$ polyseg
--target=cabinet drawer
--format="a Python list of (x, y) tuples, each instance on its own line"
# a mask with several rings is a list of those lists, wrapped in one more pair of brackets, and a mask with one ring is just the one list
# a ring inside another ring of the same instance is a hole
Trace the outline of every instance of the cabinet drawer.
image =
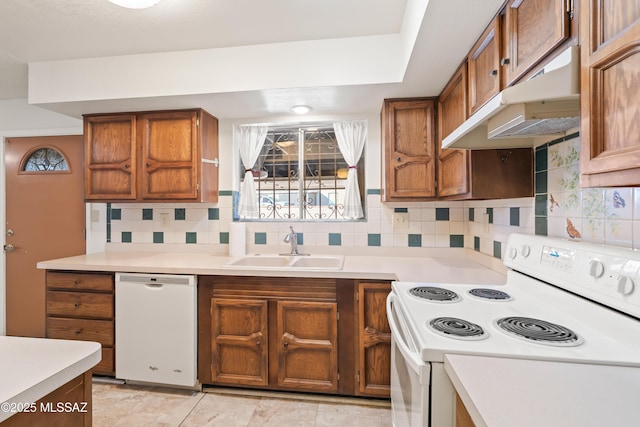
[(115, 371), (114, 366), (114, 349), (111, 347), (102, 347), (102, 358), (100, 362), (93, 368), (93, 373), (100, 374), (114, 374)]
[(114, 279), (112, 274), (103, 274), (75, 273), (57, 272), (47, 271), (46, 280), (47, 288), (87, 290), (104, 291), (113, 291), (114, 287)]
[(110, 320), (91, 320), (68, 318), (60, 318), (48, 317), (46, 322), (47, 328), (47, 338), (61, 339), (82, 340), (99, 342), (103, 345), (109, 346), (113, 346), (114, 342), (114, 322)]
[(48, 315), (73, 316), (82, 317), (103, 318), (112, 319), (114, 314), (113, 294), (105, 294), (77, 292), (47, 291), (47, 298), (46, 309)]

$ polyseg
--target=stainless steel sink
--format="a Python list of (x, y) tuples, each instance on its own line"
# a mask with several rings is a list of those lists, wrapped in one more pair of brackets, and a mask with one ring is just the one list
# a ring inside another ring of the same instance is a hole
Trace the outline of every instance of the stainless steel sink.
[(234, 259), (222, 265), (223, 268), (248, 269), (287, 270), (341, 270), (344, 262), (344, 257), (340, 255), (336, 256), (332, 255), (259, 255), (249, 255)]

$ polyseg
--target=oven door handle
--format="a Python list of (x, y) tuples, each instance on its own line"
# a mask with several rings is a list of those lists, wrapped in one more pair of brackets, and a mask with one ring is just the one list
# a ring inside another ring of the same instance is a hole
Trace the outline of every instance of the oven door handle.
[(392, 292), (387, 296), (386, 304), (388, 321), (391, 331), (392, 337), (396, 345), (402, 354), (405, 361), (409, 367), (418, 374), (420, 383), (423, 384), (429, 384), (430, 378), (429, 372), (430, 368), (420, 357), (413, 342), (411, 342), (411, 346), (404, 340), (411, 340), (411, 336), (402, 312), (397, 309), (397, 298)]

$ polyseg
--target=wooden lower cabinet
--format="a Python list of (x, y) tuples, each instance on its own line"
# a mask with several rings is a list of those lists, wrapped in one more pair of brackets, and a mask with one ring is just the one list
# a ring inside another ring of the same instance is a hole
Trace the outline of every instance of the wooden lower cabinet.
[(115, 375), (115, 367), (114, 351), (115, 343), (115, 328), (114, 277), (113, 273), (94, 273), (74, 271), (54, 271), (48, 270), (46, 274), (46, 338), (94, 341), (101, 343), (102, 347), (102, 358), (98, 365), (93, 369), (94, 374)]
[(91, 372), (89, 371), (71, 380), (34, 403), (33, 412), (20, 412), (0, 423), (0, 427), (18, 427), (22, 426), (37, 427), (90, 427), (92, 423), (92, 383)]
[(358, 313), (358, 333), (359, 337), (356, 351), (358, 355), (358, 385), (357, 394), (365, 396), (390, 397), (391, 341), (391, 335), (386, 313), (386, 299), (391, 289), (390, 283), (375, 283), (359, 282), (357, 289)]
[(475, 424), (472, 419), (467, 409), (459, 396), (456, 392), (455, 418), (455, 427), (475, 427)]

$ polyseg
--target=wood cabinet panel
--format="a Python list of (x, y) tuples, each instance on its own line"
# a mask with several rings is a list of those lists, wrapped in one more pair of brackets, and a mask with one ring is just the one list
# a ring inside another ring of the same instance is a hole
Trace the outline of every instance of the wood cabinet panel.
[(338, 387), (337, 311), (337, 303), (293, 301), (277, 301), (277, 331), (279, 339), (278, 352), (278, 385), (283, 387), (311, 391), (319, 391), (336, 392)]
[(500, 91), (501, 74), (500, 59), (500, 18), (495, 18), (474, 46), (470, 52), (467, 60), (468, 64), (468, 111), (470, 115), (476, 111), (495, 95)]
[(456, 392), (455, 409), (455, 417), (456, 415), (455, 424), (456, 427), (475, 427), (475, 424), (472, 419), (460, 397)]
[(47, 270), (46, 275), (46, 285), (48, 289), (56, 289), (96, 291), (101, 291), (112, 292), (114, 288), (114, 280), (112, 274), (98, 274), (78, 272), (60, 272)]
[(241, 300), (213, 298), (211, 302), (211, 327), (213, 339), (211, 374), (212, 382), (238, 385), (263, 386), (268, 385), (268, 351), (269, 347), (267, 313), (267, 301), (262, 300)]
[(99, 342), (104, 346), (114, 346), (114, 322), (110, 320), (94, 320), (67, 318), (48, 317), (46, 321), (47, 325), (47, 337), (50, 338), (79, 340), (94, 341)]
[(84, 118), (85, 157), (85, 198), (89, 200), (135, 200), (137, 195), (136, 172), (137, 168), (136, 153), (136, 116), (131, 114), (93, 116)]
[(111, 319), (114, 315), (114, 300), (112, 294), (89, 293), (80, 292), (47, 291), (46, 297), (47, 305), (46, 304), (47, 315), (55, 316), (83, 317), (88, 318), (104, 318)]
[(640, 83), (637, 78), (640, 67), (640, 1), (619, 2), (605, 0), (584, 2), (581, 7), (581, 144), (581, 186), (621, 186), (640, 185), (640, 108), (637, 103), (640, 93)]
[(511, 84), (522, 76), (568, 38), (570, 34), (569, 17), (566, 0), (510, 0), (506, 7), (506, 29), (508, 44), (505, 48), (503, 64), (505, 65), (506, 81), (507, 85)]
[(391, 333), (386, 314), (386, 299), (391, 289), (390, 283), (365, 283), (358, 283), (358, 328), (359, 334), (358, 343), (358, 384), (358, 394), (368, 396), (389, 397), (390, 393), (391, 351)]
[(421, 98), (406, 100), (385, 100), (382, 111), (383, 155), (383, 201), (404, 200), (411, 198), (426, 198), (435, 197), (436, 193), (435, 184), (435, 99)]

